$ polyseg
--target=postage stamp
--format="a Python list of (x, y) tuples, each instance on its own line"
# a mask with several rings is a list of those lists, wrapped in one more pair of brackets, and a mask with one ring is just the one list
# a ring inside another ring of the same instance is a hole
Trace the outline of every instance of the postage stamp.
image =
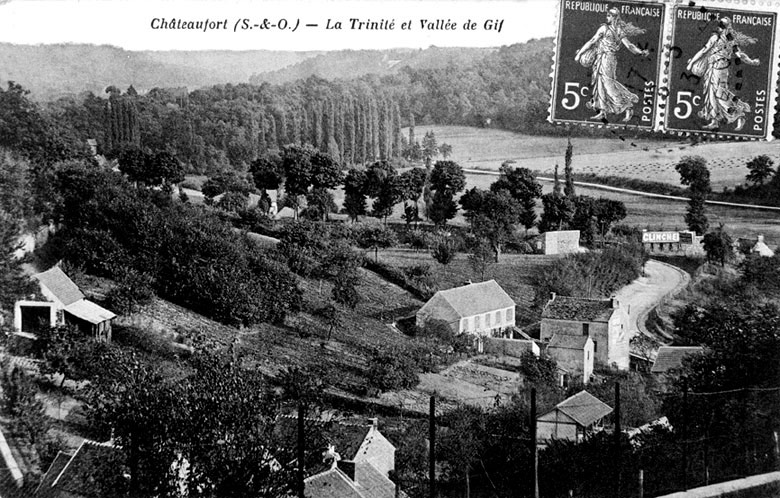
[(731, 136), (758, 139), (771, 139), (777, 81), (776, 25), (777, 13), (771, 8), (756, 4), (721, 7), (722, 3), (698, 2), (674, 7), (672, 15), (668, 73), (665, 86), (668, 90), (668, 101), (663, 119), (665, 131)]
[(627, 126), (650, 130), (656, 127), (656, 112), (659, 101), (659, 81), (663, 48), (663, 31), (667, 6), (661, 2), (561, 0), (559, 10), (551, 94), (550, 119), (553, 123), (567, 123), (606, 126)]

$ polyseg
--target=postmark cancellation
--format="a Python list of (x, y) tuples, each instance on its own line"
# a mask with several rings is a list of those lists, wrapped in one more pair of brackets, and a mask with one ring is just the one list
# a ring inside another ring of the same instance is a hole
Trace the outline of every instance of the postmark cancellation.
[(778, 3), (706, 1), (702, 2), (561, 0), (559, 4), (549, 119), (552, 123), (645, 129), (684, 134), (704, 134), (732, 138), (771, 139), (777, 90), (778, 64)]

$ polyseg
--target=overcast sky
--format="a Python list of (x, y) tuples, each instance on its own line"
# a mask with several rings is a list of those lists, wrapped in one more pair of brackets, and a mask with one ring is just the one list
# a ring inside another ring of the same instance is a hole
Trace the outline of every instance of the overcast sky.
[[(449, 1), (407, 0), (378, 1), (306, 0), (269, 1), (227, 0), (0, 0), (0, 42), (27, 44), (75, 43), (109, 44), (131, 50), (198, 50), (213, 49), (246, 50), (260, 49), (289, 50), (371, 49), (401, 47), (458, 46), (501, 46), (554, 35), (555, 4), (554, 0), (461, 0)], [(221, 22), (218, 29), (204, 32), (178, 29), (152, 29), (154, 19), (155, 27), (172, 20)], [(350, 30), (350, 18), (366, 21), (395, 21), (394, 30)], [(242, 29), (244, 18), (248, 25), (261, 24), (265, 18), (274, 24), (284, 18), (289, 29)], [(456, 30), (423, 30), (421, 20), (436, 21), (454, 21)], [(500, 31), (486, 28), (485, 21), (504, 20)], [(475, 22), (477, 30), (465, 31), (462, 26), (468, 21)], [(324, 29), (329, 19), (332, 26), (339, 20), (343, 29)], [(401, 24), (411, 21), (409, 30), (401, 30)], [(301, 23), (295, 33), (291, 29), (297, 22)], [(318, 24), (316, 28), (304, 24)]]

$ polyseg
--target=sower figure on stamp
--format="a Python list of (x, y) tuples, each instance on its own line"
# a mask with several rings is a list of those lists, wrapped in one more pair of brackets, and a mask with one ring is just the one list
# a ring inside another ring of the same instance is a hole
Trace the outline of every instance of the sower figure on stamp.
[(703, 79), (704, 98), (702, 110), (698, 112), (699, 117), (710, 120), (708, 124), (701, 126), (705, 129), (713, 129), (718, 127), (721, 121), (725, 121), (730, 124), (736, 122), (735, 130), (740, 131), (745, 123), (745, 114), (750, 111), (750, 105), (738, 99), (728, 86), (729, 72), (732, 56), (749, 65), (756, 65), (760, 63), (759, 59), (752, 59), (741, 50), (740, 45), (756, 43), (756, 39), (745, 35), (733, 29), (729, 18), (721, 18), (717, 29), (708, 40), (705, 46), (688, 61), (686, 69)]
[(619, 114), (626, 112), (623, 121), (629, 121), (633, 115), (633, 107), (639, 101), (639, 97), (631, 92), (616, 79), (617, 53), (623, 45), (635, 55), (649, 56), (649, 50), (641, 50), (629, 40), (629, 37), (644, 34), (644, 30), (622, 20), (617, 8), (610, 8), (607, 13), (607, 22), (599, 27), (595, 35), (578, 50), (574, 59), (583, 66), (592, 68), (591, 87), (591, 99), (586, 106), (599, 112), (590, 119), (605, 119), (608, 114)]

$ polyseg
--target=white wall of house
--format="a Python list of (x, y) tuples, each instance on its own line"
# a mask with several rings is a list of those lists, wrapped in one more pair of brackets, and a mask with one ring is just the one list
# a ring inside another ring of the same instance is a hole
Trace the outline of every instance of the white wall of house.
[(36, 301), (26, 301), (17, 301), (14, 305), (14, 330), (18, 332), (22, 332), (22, 308), (25, 307), (49, 308), (50, 326), (56, 326), (58, 323), (58, 312), (63, 308), (57, 307), (56, 303)]
[(557, 365), (585, 384), (587, 384), (593, 372), (594, 364), (593, 340), (588, 340), (582, 350), (578, 349), (557, 347), (549, 347), (547, 350), (548, 354), (555, 360)]
[(462, 318), (461, 318), (458, 332), (486, 336), (490, 336), (492, 331), (515, 326), (515, 307), (511, 307)]

